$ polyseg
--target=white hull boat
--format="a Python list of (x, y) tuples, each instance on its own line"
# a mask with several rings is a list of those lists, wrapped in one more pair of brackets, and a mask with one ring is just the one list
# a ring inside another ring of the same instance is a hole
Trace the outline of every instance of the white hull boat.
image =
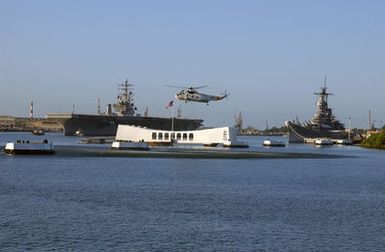
[(51, 154), (55, 153), (54, 147), (53, 144), (45, 140), (42, 142), (35, 142), (27, 140), (17, 140), (16, 143), (12, 142), (8, 142), (4, 148), (4, 152), (8, 154)]
[(338, 140), (333, 140), (334, 143), (340, 145), (352, 145), (353, 143), (354, 142), (350, 139), (336, 139)]
[(317, 145), (323, 146), (324, 145), (333, 145), (333, 141), (331, 139), (327, 138), (319, 138), (314, 140), (314, 144)]
[(285, 147), (285, 145), (286, 145), (284, 141), (277, 140), (273, 140), (267, 139), (268, 140), (264, 140), (263, 145), (263, 146), (274, 147)]
[(146, 151), (149, 150), (149, 146), (147, 143), (143, 142), (124, 141), (115, 141), (114, 143), (113, 141), (111, 148), (117, 150), (142, 150)]

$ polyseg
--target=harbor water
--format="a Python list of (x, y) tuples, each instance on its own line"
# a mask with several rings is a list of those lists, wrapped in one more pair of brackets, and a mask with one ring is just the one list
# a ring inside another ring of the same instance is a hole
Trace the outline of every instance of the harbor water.
[[(104, 157), (6, 155), (0, 152), (0, 249), (6, 251), (20, 251), (73, 250), (78, 251), (101, 250), (124, 251), (376, 251), (383, 251), (385, 244), (385, 151), (366, 149), (355, 146), (337, 146), (319, 147), (301, 144), (291, 144), (283, 148), (262, 147), (264, 137), (241, 137), (242, 141), (248, 142), (251, 150), (264, 151), (335, 154), (344, 156), (340, 158), (241, 159), (197, 159)], [(19, 139), (48, 139), (56, 145), (74, 146), (79, 144), (80, 137), (65, 137), (61, 134), (49, 133), (44, 136), (33, 136), (29, 133), (0, 133), (0, 145)]]

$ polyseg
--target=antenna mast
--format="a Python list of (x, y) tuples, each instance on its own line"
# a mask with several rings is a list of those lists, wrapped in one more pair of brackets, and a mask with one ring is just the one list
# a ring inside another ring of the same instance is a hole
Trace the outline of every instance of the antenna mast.
[(325, 75), (324, 82), (324, 87), (326, 91), (326, 89), (327, 77)]
[(100, 97), (98, 97), (97, 102), (97, 113), (100, 114), (101, 114), (100, 105)]

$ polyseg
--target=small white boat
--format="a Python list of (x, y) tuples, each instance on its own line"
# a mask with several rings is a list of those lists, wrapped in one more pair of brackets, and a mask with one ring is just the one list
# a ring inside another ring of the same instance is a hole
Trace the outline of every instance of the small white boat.
[(49, 142), (45, 139), (44, 141), (40, 142), (34, 142), (27, 140), (17, 140), (16, 143), (12, 142), (8, 142), (4, 148), (4, 152), (8, 154), (52, 154), (55, 152), (53, 144)]
[(45, 135), (44, 131), (42, 130), (35, 130), (31, 132), (33, 133), (31, 134), (36, 135)]
[(266, 139), (268, 140), (264, 140), (263, 145), (263, 146), (276, 147), (285, 147), (286, 145), (284, 141), (278, 140), (274, 140)]
[(81, 130), (77, 130), (74, 134), (76, 136), (83, 136), (83, 132)]
[(317, 145), (333, 145), (333, 141), (329, 138), (318, 138), (314, 140), (314, 144)]
[(343, 145), (352, 145), (353, 143), (354, 142), (350, 139), (337, 139), (332, 141), (336, 144)]
[(149, 145), (145, 142), (124, 141), (123, 141), (115, 141), (114, 143), (113, 141), (111, 148), (117, 150), (142, 150), (146, 151), (149, 150)]

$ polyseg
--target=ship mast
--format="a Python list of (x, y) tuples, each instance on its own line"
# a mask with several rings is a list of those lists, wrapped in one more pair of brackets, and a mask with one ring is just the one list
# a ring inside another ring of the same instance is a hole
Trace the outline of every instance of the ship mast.
[(133, 116), (135, 112), (138, 109), (134, 106), (133, 99), (133, 84), (129, 83), (127, 79), (126, 81), (121, 84), (118, 85), (120, 93), (118, 93), (117, 100), (117, 101), (113, 106), (118, 116)]
[(238, 132), (241, 133), (241, 132), (243, 128), (243, 118), (241, 113), (240, 111), (238, 117), (235, 113), (234, 117), (235, 121), (235, 126)]
[(333, 95), (333, 93), (328, 93), (327, 91), (326, 80), (327, 80), (325, 75), (324, 83), (324, 87), (321, 87), (321, 92), (317, 93), (315, 92), (314, 94), (319, 96), (317, 103), (317, 107), (320, 112), (328, 108), (328, 97), (329, 95)]
[(100, 116), (101, 112), (100, 101), (100, 97), (98, 97), (97, 102), (97, 114), (99, 114)]
[(327, 90), (326, 79), (326, 75), (324, 81), (324, 86), (320, 88), (322, 92), (316, 92), (313, 94), (318, 95), (317, 106), (317, 110), (315, 114), (310, 121), (310, 125), (312, 128), (323, 129), (342, 129), (343, 125), (337, 120), (336, 119), (332, 112), (332, 109), (328, 107), (328, 97), (329, 95), (333, 95), (333, 93), (328, 93)]

